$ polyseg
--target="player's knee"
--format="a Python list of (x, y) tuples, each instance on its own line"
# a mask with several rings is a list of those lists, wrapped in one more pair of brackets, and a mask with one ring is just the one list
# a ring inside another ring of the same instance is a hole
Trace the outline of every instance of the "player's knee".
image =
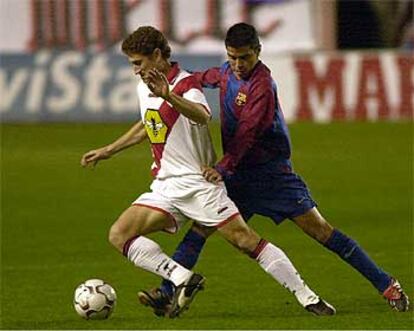
[(202, 226), (196, 223), (194, 223), (191, 228), (192, 230), (201, 236), (206, 239), (212, 234), (217, 230), (213, 227), (208, 227)]
[(255, 241), (251, 240), (251, 238), (243, 238), (240, 242), (239, 240), (238, 246), (239, 250), (245, 254), (246, 254), (250, 255), (254, 250), (254, 249), (257, 245)]
[(128, 239), (126, 235), (120, 229), (116, 224), (115, 224), (111, 226), (111, 227), (108, 234), (108, 239), (111, 244), (118, 250), (121, 252), (123, 251), (123, 247), (125, 243)]
[(326, 242), (331, 236), (334, 229), (323, 217), (316, 208), (312, 209), (305, 214), (298, 217), (294, 218), (295, 223), (306, 233), (313, 238), (322, 244)]
[(331, 236), (334, 230), (334, 229), (330, 224), (325, 221), (320, 227), (320, 229), (317, 233), (317, 237), (316, 239), (323, 244), (326, 243)]
[(246, 254), (249, 254), (254, 251), (260, 239), (251, 229), (247, 228), (243, 228), (233, 232), (230, 240), (232, 241), (233, 245), (237, 247), (240, 251)]

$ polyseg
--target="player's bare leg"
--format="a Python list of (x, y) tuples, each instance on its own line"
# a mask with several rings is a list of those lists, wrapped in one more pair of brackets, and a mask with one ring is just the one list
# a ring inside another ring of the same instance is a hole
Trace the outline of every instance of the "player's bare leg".
[(398, 281), (379, 268), (375, 263), (356, 242), (330, 225), (319, 212), (316, 208), (312, 208), (304, 214), (297, 217), (293, 218), (294, 222), (307, 234), (338, 255), (371, 282), (375, 288), (379, 291), (388, 302), (393, 309), (402, 312), (408, 310), (409, 304), (409, 299), (402, 289)]
[(159, 245), (144, 235), (164, 229), (170, 225), (171, 219), (166, 214), (148, 207), (140, 206), (131, 206), (121, 215), (111, 228), (109, 234), (109, 240), (114, 247), (123, 254), (138, 267), (142, 268), (172, 282), (176, 289), (167, 313), (171, 317), (176, 317), (184, 310), (188, 308), (196, 293), (203, 287), (204, 277), (185, 268), (173, 260), (161, 250)]
[(240, 216), (235, 216), (237, 217), (218, 229), (220, 233), (224, 238), (241, 251), (247, 254), (258, 262), (260, 266), (284, 287), (294, 294), (301, 305), (311, 312), (318, 315), (331, 315), (335, 314), (335, 309), (330, 305), (318, 297), (305, 283), (301, 278), (299, 274), (291, 262), (282, 250), (270, 243), (260, 238), (257, 233), (246, 224)]
[(109, 230), (109, 241), (116, 249), (122, 253), (125, 243), (131, 238), (135, 236), (143, 236), (155, 232), (161, 231), (170, 225), (171, 220), (163, 213), (148, 207), (140, 206), (131, 206), (123, 212)]
[(297, 226), (298, 226), (307, 234), (322, 244), (326, 243), (333, 233), (334, 229), (323, 217), (316, 208), (312, 208), (304, 214), (294, 218), (293, 219)]
[(214, 227), (209, 227), (203, 226), (194, 222), (191, 227), (192, 231), (194, 231), (201, 235), (202, 236), (207, 239), (210, 236), (218, 230)]

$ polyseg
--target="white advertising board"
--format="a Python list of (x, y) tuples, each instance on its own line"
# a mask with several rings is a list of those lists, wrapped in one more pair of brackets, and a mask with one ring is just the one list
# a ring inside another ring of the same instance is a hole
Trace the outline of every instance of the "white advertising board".
[(0, 52), (23, 52), (50, 49), (96, 50), (119, 49), (119, 43), (126, 34), (143, 25), (152, 25), (160, 29), (171, 42), (174, 52), (187, 53), (224, 53), (222, 45), (226, 30), (232, 25), (241, 21), (248, 22), (256, 26), (263, 44), (264, 52), (280, 52), (294, 50), (310, 50), (316, 47), (313, 10), (312, 1), (304, 0), (135, 0), (52, 0), (45, 1), (36, 0), (0, 0)]

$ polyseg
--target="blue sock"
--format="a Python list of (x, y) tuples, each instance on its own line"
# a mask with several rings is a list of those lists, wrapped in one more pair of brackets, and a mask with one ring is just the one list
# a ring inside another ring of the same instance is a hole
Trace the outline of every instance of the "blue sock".
[(329, 249), (337, 254), (345, 261), (358, 271), (367, 279), (372, 283), (374, 287), (382, 293), (389, 285), (391, 280), (391, 277), (375, 264), (375, 263), (356, 242), (339, 231), (336, 228), (329, 239), (324, 245)]
[[(185, 236), (178, 246), (172, 258), (172, 259), (188, 269), (192, 269), (196, 263), (206, 240), (204, 237), (191, 229), (185, 234)], [(162, 292), (166, 294), (171, 297), (173, 294), (173, 284), (167, 280), (163, 280), (161, 287)]]

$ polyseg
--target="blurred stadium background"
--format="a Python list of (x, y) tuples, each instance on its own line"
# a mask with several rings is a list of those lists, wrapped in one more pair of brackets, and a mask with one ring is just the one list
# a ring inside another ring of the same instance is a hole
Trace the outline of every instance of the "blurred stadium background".
[[(0, 0), (1, 221), (1, 293), (0, 328), (5, 329), (413, 329), (413, 310), (406, 314), (394, 314), (360, 276), (288, 224), (277, 228), (260, 217), (255, 217), (252, 224), (258, 231), (281, 245), (313, 286), (337, 306), (338, 315), (331, 319), (316, 319), (301, 311), (288, 294), (215, 237), (211, 238), (198, 266), (209, 279), (208, 287), (188, 313), (177, 321), (155, 319), (147, 310), (137, 306), (135, 296), (137, 290), (155, 285), (158, 280), (125, 264), (106, 242), (106, 231), (119, 212), (148, 187), (150, 158), (146, 145), (134, 148), (91, 172), (79, 168), (79, 157), (88, 149), (106, 144), (116, 138), (139, 117), (135, 87), (137, 82), (126, 59), (120, 52), (120, 41), (138, 26), (153, 25), (163, 31), (171, 43), (174, 58), (186, 69), (202, 69), (221, 64), (225, 59), (223, 38), (228, 27), (241, 20), (257, 26), (263, 46), (261, 58), (270, 68), (276, 81), (283, 110), (291, 129), (295, 168), (307, 181), (322, 210), (334, 224), (357, 239), (379, 263), (399, 278), (412, 299), (414, 293), (413, 188), (414, 41), (413, 1), (239, 0)], [(89, 323), (79, 320), (71, 306), (72, 292), (78, 283), (93, 277), (104, 278), (118, 290), (119, 304), (110, 321)], [(172, 252), (183, 233), (177, 236), (155, 235), (168, 252)], [(218, 112), (217, 92), (206, 91), (216, 119)], [(218, 122), (212, 122), (215, 146), (220, 149)]]

